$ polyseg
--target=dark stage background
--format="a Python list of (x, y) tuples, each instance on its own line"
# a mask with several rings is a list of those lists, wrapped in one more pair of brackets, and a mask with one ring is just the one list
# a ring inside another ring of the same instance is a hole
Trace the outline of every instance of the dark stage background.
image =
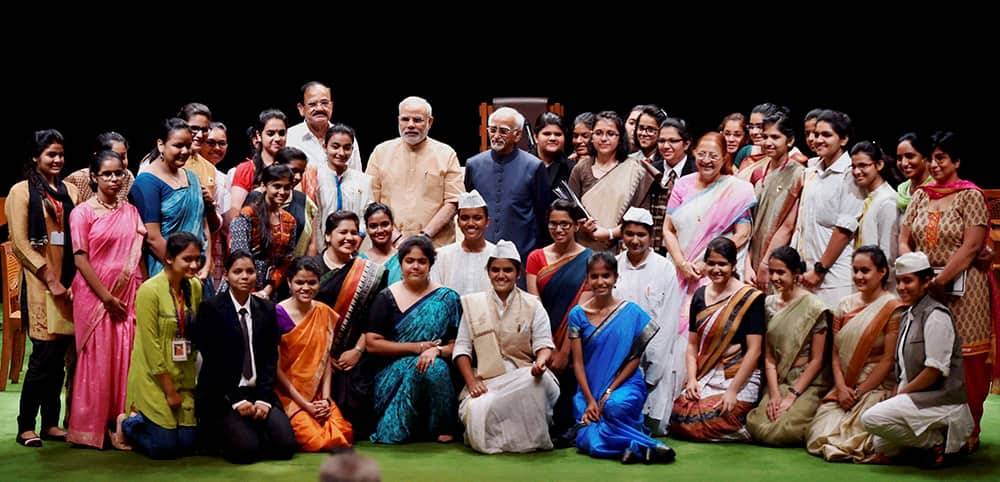
[[(854, 120), (857, 140), (872, 139), (894, 151), (896, 137), (911, 129), (952, 129), (962, 133), (967, 151), (959, 173), (985, 187), (1000, 187), (988, 144), (997, 136), (989, 131), (996, 94), (988, 88), (979, 67), (961, 64), (945, 51), (936, 52), (937, 65), (927, 64), (928, 52), (909, 58), (913, 45), (890, 47), (853, 60), (808, 54), (726, 64), (685, 62), (682, 56), (659, 61), (638, 74), (635, 68), (609, 66), (602, 71), (536, 56), (523, 60), (496, 59), (515, 66), (489, 68), (491, 61), (459, 55), (453, 45), (408, 53), (367, 51), (361, 45), (346, 55), (290, 54), (284, 56), (240, 54), (233, 44), (207, 49), (197, 62), (185, 62), (183, 52), (155, 51), (146, 59), (106, 61), (111, 53), (101, 47), (65, 47), (58, 60), (36, 55), (15, 54), (11, 60), (16, 72), (9, 93), (14, 108), (6, 138), (18, 147), (5, 163), (2, 191), (21, 178), (19, 170), (28, 156), (26, 146), (32, 130), (51, 127), (61, 130), (67, 138), (69, 170), (85, 166), (96, 133), (114, 129), (129, 138), (132, 169), (153, 146), (158, 123), (189, 101), (205, 102), (230, 129), (230, 147), (225, 169), (244, 159), (249, 149), (245, 131), (262, 108), (277, 107), (289, 115), (290, 125), (302, 121), (295, 108), (302, 83), (317, 79), (333, 87), (334, 119), (356, 128), (364, 162), (377, 143), (398, 136), (395, 117), (398, 102), (407, 95), (420, 95), (433, 103), (435, 122), (430, 135), (455, 147), (462, 162), (478, 150), (479, 103), (500, 96), (545, 96), (564, 105), (568, 120), (580, 112), (613, 109), (623, 114), (636, 103), (657, 103), (672, 115), (688, 119), (696, 135), (716, 127), (723, 116), (736, 110), (747, 114), (756, 103), (767, 101), (789, 106), (797, 119), (816, 106), (846, 111)], [(407, 62), (408, 54), (426, 60)]]

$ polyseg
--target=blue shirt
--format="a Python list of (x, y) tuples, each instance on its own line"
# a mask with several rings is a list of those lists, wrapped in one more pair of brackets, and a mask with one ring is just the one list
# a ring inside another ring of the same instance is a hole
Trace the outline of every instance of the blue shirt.
[(527, 254), (536, 248), (549, 199), (548, 179), (544, 164), (536, 157), (520, 149), (515, 149), (511, 154), (501, 155), (489, 150), (472, 157), (466, 162), (465, 185), (467, 191), (477, 190), (487, 203), (490, 221), (485, 233), (485, 239), (494, 243), (501, 239), (512, 241), (517, 247), (522, 260), (527, 259)]

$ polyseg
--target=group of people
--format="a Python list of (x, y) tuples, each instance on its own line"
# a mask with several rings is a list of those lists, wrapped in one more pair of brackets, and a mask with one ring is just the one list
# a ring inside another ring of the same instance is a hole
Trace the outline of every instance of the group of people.
[[(997, 292), (988, 271), (987, 208), (981, 189), (957, 175), (963, 149), (956, 133), (904, 134), (890, 157), (876, 142), (853, 142), (851, 119), (839, 111), (816, 109), (803, 122), (812, 159), (799, 150), (789, 110), (769, 103), (724, 118), (718, 129), (695, 138), (686, 122), (653, 105), (636, 106), (625, 118), (612, 111), (582, 114), (570, 126), (550, 112), (537, 119), (537, 153), (518, 148), (527, 120), (512, 108), (499, 108), (488, 117), (489, 149), (460, 164), (453, 148), (427, 136), (434, 120), (429, 102), (409, 96), (398, 105), (399, 137), (375, 146), (363, 172), (354, 129), (333, 122), (330, 88), (313, 81), (303, 86), (298, 109), (305, 121), (289, 128), (286, 114), (272, 108), (261, 112), (254, 127), (255, 153), (226, 174), (216, 167), (228, 151), (226, 130), (203, 104), (191, 103), (166, 122), (135, 177), (129, 169), (127, 141), (117, 133), (102, 134), (90, 167), (63, 176), (65, 139), (55, 130), (37, 131), (23, 181), (12, 187), (6, 205), (13, 249), (24, 268), (23, 312), (28, 313), (32, 352), (21, 398), (17, 442), (35, 448), (47, 440), (139, 451), (153, 458), (173, 458), (206, 449), (239, 464), (352, 445), (357, 439), (390, 444), (429, 439), (448, 443), (458, 436), (479, 453), (523, 452), (575, 445), (583, 454), (630, 463), (670, 463), (676, 453), (658, 437), (800, 446), (828, 460), (889, 463), (916, 452), (921, 463), (939, 467), (954, 454), (975, 451), (996, 348)], [(68, 431), (59, 428), (60, 398), (66, 368)], [(907, 182), (891, 188), (893, 159)]]

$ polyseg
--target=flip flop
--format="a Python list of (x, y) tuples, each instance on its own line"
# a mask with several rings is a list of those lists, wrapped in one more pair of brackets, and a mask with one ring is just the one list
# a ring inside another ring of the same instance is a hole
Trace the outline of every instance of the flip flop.
[(26, 447), (39, 448), (42, 446), (42, 439), (37, 436), (29, 437), (25, 438), (18, 434), (15, 439), (17, 443)]

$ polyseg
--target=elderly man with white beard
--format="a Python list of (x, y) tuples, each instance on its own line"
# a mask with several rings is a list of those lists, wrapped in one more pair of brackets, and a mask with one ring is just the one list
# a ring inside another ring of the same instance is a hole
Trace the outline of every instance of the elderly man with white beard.
[(541, 222), (545, 217), (549, 199), (547, 176), (544, 165), (537, 157), (516, 147), (523, 131), (524, 117), (514, 109), (503, 106), (488, 117), (488, 131), (490, 138), (490, 150), (472, 157), (466, 162), (465, 185), (467, 191), (477, 190), (486, 201), (491, 218), (484, 237), (492, 243), (504, 239), (514, 242), (523, 260), (535, 248), (541, 232), (547, 228)]
[(372, 189), (375, 201), (388, 205), (395, 215), (393, 244), (398, 245), (405, 237), (422, 234), (432, 239), (436, 248), (455, 242), (454, 218), (459, 195), (462, 191), (462, 173), (455, 150), (451, 147), (427, 136), (433, 122), (431, 105), (423, 98), (412, 96), (406, 98), (399, 104), (398, 117), (400, 137), (378, 144), (369, 158), (366, 173), (372, 177)]

